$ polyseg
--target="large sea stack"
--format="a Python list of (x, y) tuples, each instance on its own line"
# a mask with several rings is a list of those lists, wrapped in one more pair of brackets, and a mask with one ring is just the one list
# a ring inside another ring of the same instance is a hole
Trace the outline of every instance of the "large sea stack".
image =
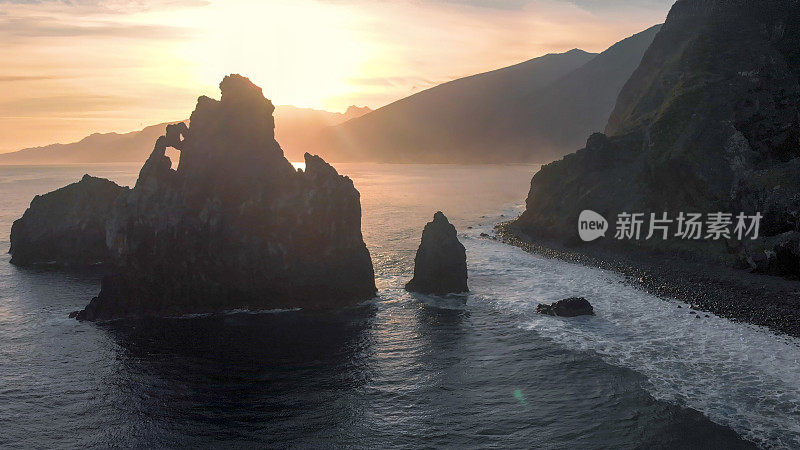
[(22, 217), (14, 222), (11, 229), (11, 263), (23, 266), (42, 264), (51, 264), (61, 266), (84, 266), (108, 262), (110, 254), (105, 241), (107, 224), (111, 217), (112, 206), (118, 197), (127, 193), (129, 189), (121, 187), (109, 180), (85, 175), (81, 180), (46, 194), (36, 195)]
[(464, 246), (459, 242), (456, 230), (440, 210), (434, 216), (433, 221), (427, 223), (423, 230), (421, 243), (417, 251), (415, 259), (414, 276), (406, 285), (406, 290), (428, 294), (444, 295), (451, 293), (459, 293), (468, 292), (466, 254)]
[[(305, 154), (305, 171), (295, 170), (274, 138), (273, 104), (263, 96), (261, 89), (240, 75), (229, 75), (220, 83), (221, 101), (200, 96), (188, 128), (184, 123), (167, 126), (166, 134), (157, 140), (154, 150), (142, 168), (134, 190), (117, 200), (105, 235), (113, 263), (113, 272), (102, 280), (101, 293), (76, 317), (89, 320), (212, 312), (240, 308), (255, 310), (290, 307), (325, 308), (351, 305), (371, 298), (376, 292), (372, 262), (362, 238), (360, 197), (352, 182), (319, 157)], [(181, 152), (179, 167), (175, 171), (164, 151), (170, 146)]]
[[(604, 134), (591, 135), (585, 148), (545, 166), (533, 177), (526, 210), (514, 227), (532, 236), (568, 240), (576, 238), (578, 215), (586, 208), (600, 213), (613, 223), (620, 212), (667, 213), (674, 219), (680, 212), (762, 214), (761, 237), (785, 236), (780, 242), (798, 240), (800, 201), (800, 6), (796, 0), (677, 0), (665, 23), (620, 94)], [(647, 245), (664, 247), (693, 245), (705, 255), (745, 255), (753, 243), (730, 240), (675, 243), (675, 239), (646, 241)]]

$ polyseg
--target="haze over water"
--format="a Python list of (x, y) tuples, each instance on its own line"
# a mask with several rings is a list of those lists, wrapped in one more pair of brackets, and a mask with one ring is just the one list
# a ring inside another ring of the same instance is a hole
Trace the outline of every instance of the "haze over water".
[[(748, 439), (764, 447), (800, 446), (800, 349), (797, 338), (780, 337), (760, 328), (716, 318), (697, 320), (671, 302), (650, 296), (611, 273), (532, 255), (479, 236), (519, 211), (536, 166), (455, 166), (335, 164), (340, 173), (351, 176), (361, 194), (364, 236), (374, 261), (379, 297), (355, 310), (320, 314), (298, 311), (243, 313), (97, 325), (68, 319), (66, 314), (83, 306), (99, 291), (98, 273), (21, 269), (8, 264), (9, 230), (34, 196), (78, 180), (86, 172), (132, 186), (140, 166), (0, 167), (0, 394), (0, 447), (249, 445), (388, 448), (450, 445), (464, 447), (646, 447), (749, 447)], [(443, 299), (407, 293), (401, 287), (410, 277), (422, 227), (441, 209), (456, 226), (467, 251), (472, 293)], [(594, 304), (598, 316), (566, 320), (535, 315), (535, 304), (583, 294)]]

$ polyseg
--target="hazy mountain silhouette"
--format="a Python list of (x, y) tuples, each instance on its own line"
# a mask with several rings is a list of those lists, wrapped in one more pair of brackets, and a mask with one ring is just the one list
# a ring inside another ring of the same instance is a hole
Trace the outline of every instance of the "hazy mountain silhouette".
[(304, 108), (300, 108), (293, 106), (277, 106), (275, 113), (276, 128), (275, 133), (276, 139), (284, 150), (287, 158), (292, 161), (302, 161), (305, 151), (313, 151), (313, 139), (322, 130), (368, 113), (372, 111), (369, 107), (350, 106), (344, 113), (336, 113), (327, 111)]
[[(548, 162), (580, 147), (588, 135), (604, 128), (621, 88), (633, 72), (659, 29), (658, 25), (619, 42), (600, 54), (593, 54), (577, 49), (564, 53), (546, 55), (508, 67), (447, 82), (397, 101), (373, 111), (368, 108), (350, 107), (345, 114), (279, 105), (275, 111), (276, 137), (290, 160), (299, 161), (305, 151), (313, 151), (332, 161), (443, 162), (487, 163), (494, 162)], [(122, 134), (94, 134), (76, 143), (50, 145), (0, 155), (0, 164), (35, 164), (145, 161), (164, 123), (137, 132)]]
[(614, 107), (617, 97), (628, 79), (639, 65), (645, 52), (662, 26), (657, 25), (615, 44), (584, 65), (548, 86), (525, 98), (512, 109), (511, 118), (507, 123), (513, 126), (512, 130), (520, 130), (531, 139), (530, 145), (523, 157), (534, 151), (536, 160), (546, 162), (562, 156), (583, 145), (590, 133), (603, 130)]
[(95, 133), (77, 142), (66, 144), (58, 143), (40, 147), (29, 148), (9, 153), (0, 154), (0, 164), (50, 164), (83, 163), (134, 162), (140, 162), (145, 160), (152, 149), (152, 142), (162, 134), (166, 123), (146, 127), (141, 130), (122, 134), (116, 133)]
[[(505, 154), (507, 147), (488, 137), (498, 134), (500, 124), (507, 120), (510, 105), (555, 81), (593, 58), (593, 54), (576, 49), (562, 54), (550, 54), (512, 66), (447, 82), (392, 103), (362, 117), (324, 131), (318, 138), (315, 150), (334, 160), (372, 160), (398, 162), (438, 162), (472, 160), (485, 161), (504, 159), (499, 149)], [(507, 136), (506, 140), (515, 140), (517, 136)]]
[(561, 54), (550, 54), (509, 67), (448, 82), (390, 104), (362, 117), (322, 131), (313, 149), (331, 160), (370, 160), (396, 162), (491, 162), (530, 161), (545, 162), (574, 150), (583, 143), (590, 133), (604, 128), (620, 89), (633, 72), (659, 29), (659, 25), (623, 40), (597, 56), (577, 49)]
[[(143, 162), (149, 156), (154, 141), (162, 134), (167, 123), (157, 124), (140, 130), (127, 133), (95, 133), (77, 142), (66, 144), (53, 144), (45, 146), (29, 148), (9, 153), (0, 154), (0, 164), (45, 164)], [(367, 107), (350, 106), (345, 113), (340, 113), (290, 106), (278, 106), (275, 113), (276, 127), (276, 138), (284, 149), (287, 157), (293, 161), (301, 161), (310, 144), (309, 137), (316, 135), (320, 130), (343, 122), (372, 111)]]

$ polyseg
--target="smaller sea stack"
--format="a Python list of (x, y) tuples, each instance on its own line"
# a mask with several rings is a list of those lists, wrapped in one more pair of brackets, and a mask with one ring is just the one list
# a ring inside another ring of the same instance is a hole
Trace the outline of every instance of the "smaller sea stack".
[(423, 231), (421, 243), (417, 251), (415, 259), (414, 278), (404, 286), (406, 290), (420, 293), (441, 295), (468, 292), (466, 254), (464, 246), (459, 242), (455, 228), (441, 211), (438, 211), (431, 222), (427, 223)]
[(119, 196), (126, 195), (129, 190), (106, 179), (85, 175), (81, 180), (46, 194), (36, 196), (22, 217), (14, 222), (11, 229), (11, 263), (23, 266), (42, 264), (51, 264), (61, 266), (86, 266), (108, 262), (111, 256), (106, 245), (106, 227), (112, 213), (112, 205)]

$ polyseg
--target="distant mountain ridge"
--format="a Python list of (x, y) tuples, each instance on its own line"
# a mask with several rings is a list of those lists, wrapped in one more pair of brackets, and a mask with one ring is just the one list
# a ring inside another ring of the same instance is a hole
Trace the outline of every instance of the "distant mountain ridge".
[(661, 27), (657, 25), (619, 42), (600, 54), (592, 54), (576, 49), (560, 54), (550, 54), (509, 67), (448, 82), (382, 107), (369, 114), (323, 131), (315, 143), (314, 150), (333, 160), (367, 160), (391, 162), (443, 162), (458, 163), (515, 162), (519, 161), (546, 162), (570, 152), (582, 144), (590, 133), (604, 128), (621, 88), (639, 64), (644, 53)]
[[(58, 143), (45, 146), (28, 148), (13, 152), (0, 154), (0, 164), (50, 164), (143, 162), (151, 152), (153, 143), (162, 134), (166, 125), (177, 121), (148, 126), (141, 130), (124, 133), (94, 133), (76, 142), (64, 144)], [(338, 124), (372, 111), (367, 107), (350, 106), (345, 113), (339, 113), (292, 106), (278, 106), (275, 113), (276, 127), (276, 137), (290, 160), (301, 161), (309, 144), (308, 139), (324, 128)]]
[[(329, 158), (340, 160), (364, 160), (398, 162), (484, 162), (507, 159), (504, 154), (509, 151), (508, 140), (516, 140), (499, 127), (508, 116), (508, 106), (546, 86), (591, 60), (596, 55), (577, 49), (561, 54), (550, 54), (497, 70), (450, 81), (394, 102), (362, 117), (323, 131), (315, 143), (315, 150)], [(506, 142), (498, 142), (495, 135), (506, 136)], [(494, 142), (498, 147), (489, 147)]]
[[(406, 163), (459, 163), (548, 162), (578, 148), (590, 133), (604, 128), (622, 86), (634, 71), (661, 26), (657, 25), (619, 42), (598, 55), (576, 49), (560, 54), (550, 54), (507, 67), (450, 81), (394, 102), (376, 110), (351, 106), (344, 114), (286, 106), (276, 107), (276, 138), (290, 160), (299, 161), (305, 151), (313, 151), (332, 161), (366, 161)], [(0, 155), (0, 164), (90, 163), (97, 162), (144, 162), (164, 123), (135, 132), (122, 134), (94, 134), (76, 143), (50, 145)]]
[[(659, 24), (615, 44), (579, 68), (544, 88), (518, 102), (510, 117), (526, 121), (517, 121), (518, 128), (523, 128), (526, 124), (542, 136), (547, 136), (547, 142), (538, 144), (546, 147), (538, 149), (538, 154), (548, 161), (564, 155), (583, 145), (590, 133), (603, 130), (614, 107), (617, 98), (624, 85), (641, 61), (643, 56), (662, 26)], [(547, 149), (552, 149), (551, 153), (547, 154)]]
[(162, 134), (166, 123), (149, 126), (141, 130), (125, 133), (94, 133), (76, 142), (65, 144), (58, 143), (45, 146), (28, 148), (13, 152), (0, 154), (0, 164), (54, 164), (139, 162), (145, 160), (152, 149), (153, 142)]
[(321, 110), (302, 108), (291, 106), (277, 106), (275, 113), (276, 128), (275, 137), (290, 161), (302, 161), (305, 152), (313, 150), (313, 138), (324, 129), (340, 124), (373, 111), (368, 107), (361, 107), (350, 105), (344, 113), (338, 113)]

